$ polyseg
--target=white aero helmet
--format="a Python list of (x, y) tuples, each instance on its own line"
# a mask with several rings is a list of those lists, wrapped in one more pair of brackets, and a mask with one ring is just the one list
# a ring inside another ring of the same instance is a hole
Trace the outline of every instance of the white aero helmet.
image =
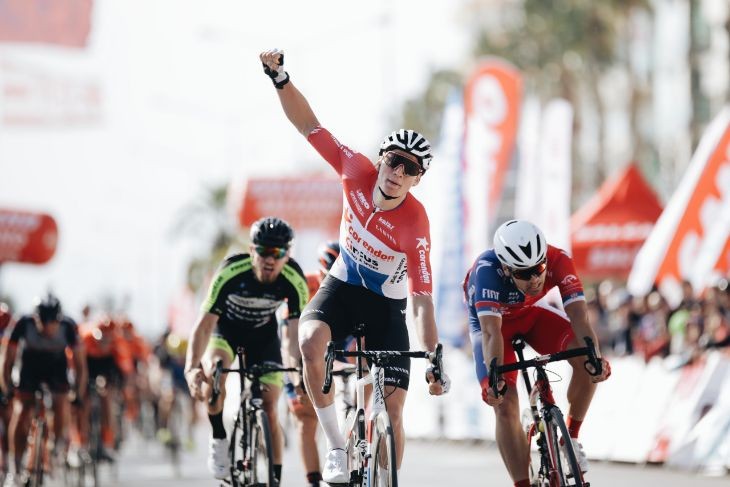
[(416, 156), (424, 172), (429, 168), (432, 158), (430, 142), (421, 134), (413, 130), (407, 129), (401, 129), (393, 132), (385, 138), (381, 144), (379, 152), (379, 156), (388, 151), (394, 149), (400, 149)]
[(511, 220), (502, 224), (496, 231), (494, 237), (494, 250), (499, 260), (505, 265), (514, 269), (525, 269), (533, 267), (540, 263), (545, 259), (547, 248), (546, 240), (541, 230), (535, 225), (525, 220)]

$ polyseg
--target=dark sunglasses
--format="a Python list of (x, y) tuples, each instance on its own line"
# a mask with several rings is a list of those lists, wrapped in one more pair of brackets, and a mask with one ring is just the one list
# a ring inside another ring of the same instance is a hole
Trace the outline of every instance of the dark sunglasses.
[(546, 270), (547, 266), (545, 259), (542, 262), (530, 268), (518, 270), (519, 269), (512, 269), (511, 272), (512, 276), (517, 279), (526, 281), (530, 280), (534, 276), (540, 277)]
[(276, 259), (280, 259), (285, 257), (288, 249), (283, 247), (273, 247), (257, 245), (256, 244), (255, 249), (256, 253), (262, 257), (273, 257)]
[(404, 173), (409, 176), (417, 176), (423, 173), (421, 166), (417, 163), (400, 154), (392, 152), (388, 152), (384, 154), (383, 159), (386, 165), (393, 169), (395, 169), (401, 165), (403, 165)]

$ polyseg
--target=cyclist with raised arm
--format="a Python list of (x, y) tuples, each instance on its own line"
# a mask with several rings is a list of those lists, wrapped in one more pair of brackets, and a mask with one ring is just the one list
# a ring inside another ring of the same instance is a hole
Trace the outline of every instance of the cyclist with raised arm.
[[(320, 460), (316, 439), (318, 422), (314, 408), (306, 392), (302, 382), (296, 383), (285, 377), (285, 386), (289, 409), (295, 419), (299, 440), (300, 452), (305, 469), (308, 487), (319, 487), (322, 478)], [(317, 250), (319, 266), (317, 272), (306, 274), (310, 298), (315, 295), (321, 284), (340, 253), (340, 247), (338, 241), (329, 241), (323, 243)], [(282, 350), (288, 356), (289, 344), (288, 333), (282, 331)], [(301, 359), (290, 358), (286, 366), (295, 367), (301, 367)]]
[[(409, 340), (405, 318), (407, 298), (411, 297), (415, 323), (420, 341), (427, 350), (435, 350), (438, 340), (432, 297), (432, 282), (430, 266), (430, 236), (427, 215), (422, 205), (410, 192), (427, 170), (432, 159), (430, 143), (422, 135), (412, 130), (401, 129), (388, 135), (381, 144), (376, 165), (365, 156), (340, 143), (329, 131), (322, 127), (305, 98), (293, 84), (283, 67), (283, 53), (276, 49), (259, 54), (265, 73), (272, 79), (284, 112), (289, 120), (341, 177), (344, 193), (344, 206), (339, 238), (341, 253), (319, 290), (302, 314), (299, 337), (306, 388), (325, 434), (329, 450), (322, 473), (324, 481), (330, 483), (349, 483), (344, 438), (339, 429), (332, 391), (322, 394), (325, 364), (323, 358), (328, 341), (341, 339), (352, 333), (355, 324), (365, 323), (365, 343), (371, 350), (408, 350)], [(386, 404), (396, 438), (397, 466), (401, 462), (404, 445), (402, 412), (409, 383), (410, 359), (399, 358), (390, 362), (386, 369)], [(428, 372), (429, 391), (440, 395), (448, 389), (448, 379), (444, 374), (441, 382)]]
[[(13, 327), (7, 342), (3, 344), (2, 363), (2, 374), (3, 392), (7, 393), (15, 387), (15, 396), (18, 406), (14, 411), (10, 426), (9, 435), (16, 477), (5, 483), (10, 484), (18, 480), (18, 475), (22, 472), (21, 461), (25, 450), (36, 399), (35, 393), (45, 382), (52, 395), (54, 445), (53, 449), (54, 453), (63, 454), (67, 437), (67, 419), (69, 415), (70, 403), (68, 395), (70, 389), (66, 351), (67, 346), (72, 351), (74, 372), (77, 382), (78, 393), (83, 394), (85, 388), (86, 370), (82, 354), (79, 347), (80, 342), (76, 323), (62, 313), (61, 304), (56, 297), (49, 293), (46, 297), (37, 299), (34, 312), (20, 317)], [(16, 387), (12, 384), (11, 375), (18, 348), (22, 343), (22, 350), (19, 371), (19, 382)]]
[[(528, 344), (542, 355), (584, 346), (584, 337), (590, 337), (597, 346), (598, 341), (590, 323), (582, 285), (575, 271), (572, 259), (561, 249), (548, 245), (542, 232), (536, 225), (524, 220), (512, 220), (504, 223), (494, 233), (494, 247), (480, 254), (464, 279), (464, 292), (468, 307), (471, 337), (477, 375), (482, 389), (482, 399), (494, 408), (496, 416), (496, 438), (502, 458), (516, 487), (529, 487), (528, 470), (529, 446), (521, 425), (516, 383), (517, 372), (508, 373), (498, 385), (499, 390), (506, 384), (507, 388), (503, 395), (496, 396), (490, 386), (487, 366), (495, 357), (497, 365), (514, 363), (516, 359), (511, 340), (517, 334), (524, 335)], [(570, 407), (567, 424), (582, 472), (588, 471), (587, 459), (577, 438), (598, 382), (606, 380), (610, 374), (610, 365), (601, 357), (602, 372), (592, 377), (584, 366), (584, 358), (578, 357), (570, 360), (573, 371), (567, 394)], [(560, 292), (565, 312), (538, 301), (551, 289), (557, 286)]]
[[(201, 401), (207, 400), (211, 394), (210, 382), (217, 362), (222, 359), (224, 368), (228, 368), (235, 357), (235, 349), (244, 346), (246, 366), (258, 364), (283, 364), (276, 311), (285, 301), (288, 309), (288, 331), (296, 336), (299, 316), (309, 297), (305, 277), (299, 265), (290, 256), (290, 248), (294, 235), (292, 228), (283, 220), (273, 217), (265, 217), (252, 224), (250, 253), (238, 254), (226, 258), (213, 278), (206, 298), (201, 309), (201, 316), (190, 335), (185, 366), (185, 375), (192, 396)], [(226, 479), (230, 470), (226, 432), (223, 423), (223, 402), (225, 395), (225, 380), (220, 380), (221, 392), (215, 404), (208, 406), (209, 419), (212, 427), (212, 435), (209, 445), (208, 467), (217, 479)], [(278, 421), (277, 404), (283, 385), (282, 373), (274, 372), (262, 376), (263, 408), (268, 417), (271, 428), (274, 474), (277, 480), (281, 479), (283, 435)]]

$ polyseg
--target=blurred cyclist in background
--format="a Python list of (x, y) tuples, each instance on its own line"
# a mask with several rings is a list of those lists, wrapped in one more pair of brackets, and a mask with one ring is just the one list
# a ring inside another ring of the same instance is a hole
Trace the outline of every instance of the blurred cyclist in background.
[[(3, 390), (0, 394), (0, 474), (4, 477), (9, 472), (10, 463), (8, 455), (9, 451), (8, 442), (8, 431), (13, 408), (12, 398), (5, 395)], [(13, 325), (12, 314), (7, 303), (0, 301), (0, 336), (2, 340), (2, 347), (5, 348), (9, 337), (9, 330), (11, 330)]]
[[(588, 318), (588, 312), (581, 282), (577, 275), (571, 258), (561, 249), (548, 245), (542, 232), (538, 227), (525, 220), (511, 220), (501, 225), (494, 234), (494, 247), (480, 254), (464, 279), (464, 292), (468, 307), (470, 330), (477, 375), (481, 385), (483, 401), (494, 407), (496, 418), (496, 440), (503, 460), (516, 487), (529, 487), (528, 466), (529, 447), (520, 419), (520, 412), (516, 386), (517, 372), (508, 373), (498, 385), (499, 389), (508, 384), (506, 393), (497, 397), (490, 386), (487, 366), (495, 357), (497, 365), (514, 363), (516, 358), (511, 341), (515, 334), (524, 335), (528, 344), (540, 354), (549, 354), (571, 348), (585, 347), (584, 337), (590, 337), (598, 348), (598, 341)], [(602, 373), (592, 377), (584, 366), (585, 356), (569, 359), (573, 372), (567, 394), (570, 407), (567, 422), (570, 436), (582, 471), (586, 472), (588, 468), (586, 456), (578, 440), (578, 433), (596, 388), (596, 383), (607, 379), (610, 374), (610, 365), (602, 358)], [(538, 301), (551, 289), (558, 286), (566, 313)]]
[[(286, 374), (285, 379), (285, 387), (290, 411), (295, 418), (299, 440), (300, 452), (306, 472), (308, 487), (319, 487), (322, 478), (320, 461), (316, 438), (318, 422), (317, 416), (313, 406), (307, 395), (303, 382), (300, 376), (293, 380), (292, 374)], [(339, 243), (335, 241), (330, 241), (322, 244), (318, 250), (318, 256), (319, 268), (317, 272), (306, 274), (310, 297), (314, 296), (323, 280), (339, 255), (340, 251)], [(287, 357), (290, 344), (288, 331), (283, 327), (282, 332), (282, 350), (285, 357)], [(301, 367), (301, 360), (290, 359), (285, 362), (294, 367)], [(296, 345), (298, 349), (298, 339)]]
[(185, 378), (184, 368), (189, 339), (167, 329), (160, 338), (155, 348), (155, 354), (160, 368), (157, 387), (159, 397), (158, 402), (158, 426), (157, 437), (163, 444), (167, 444), (174, 439), (170, 426), (170, 414), (176, 401), (184, 401), (188, 403), (183, 410), (190, 415), (182, 421), (186, 428), (187, 437), (185, 438), (186, 446), (192, 448), (194, 428), (198, 421), (196, 402), (192, 396)]
[[(122, 335), (121, 326), (108, 315), (103, 315), (98, 318), (82, 325), (80, 331), (86, 353), (89, 375), (89, 384), (99, 396), (101, 401), (101, 438), (102, 446), (100, 454), (102, 460), (115, 461), (115, 450), (120, 433), (117, 428), (118, 422), (114, 415), (121, 400), (124, 381), (133, 374), (134, 364), (132, 353), (127, 342)], [(84, 449), (87, 449), (89, 438), (90, 412), (90, 402), (85, 395), (79, 416), (79, 436)]]
[(53, 456), (64, 453), (67, 439), (66, 430), (70, 404), (68, 394), (70, 389), (66, 348), (70, 349), (73, 354), (74, 375), (78, 381), (74, 386), (79, 394), (83, 394), (86, 386), (86, 372), (79, 346), (80, 342), (76, 322), (63, 314), (60, 301), (50, 293), (46, 296), (37, 299), (34, 312), (19, 319), (13, 328), (7, 341), (3, 346), (2, 361), (2, 388), (5, 395), (9, 394), (15, 386), (10, 379), (19, 344), (23, 343), (18, 382), (15, 394), (17, 405), (11, 421), (9, 437), (11, 441), (16, 477), (7, 479), (5, 484), (11, 484), (18, 481), (18, 475), (22, 472), (21, 461), (26, 448), (28, 433), (36, 399), (35, 393), (45, 383), (51, 392), (53, 415), (52, 428), (54, 435)]

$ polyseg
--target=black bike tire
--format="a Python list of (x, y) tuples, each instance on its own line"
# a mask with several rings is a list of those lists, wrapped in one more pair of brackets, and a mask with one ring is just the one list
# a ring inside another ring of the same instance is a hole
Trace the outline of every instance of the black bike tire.
[[(584, 483), (582, 474), (569, 434), (568, 429), (564, 421), (562, 413), (558, 408), (554, 407), (550, 412), (551, 421), (547, 426), (551, 429), (557, 461), (557, 469), (561, 474), (561, 481), (565, 486), (578, 487), (583, 487)], [(567, 466), (570, 472), (565, 472), (563, 463), (560, 458), (563, 454), (559, 444), (558, 433), (558, 429), (565, 443), (565, 451), (567, 455)], [(569, 474), (572, 474), (572, 483), (569, 483)]]
[[(251, 470), (253, 474), (253, 482), (260, 485), (263, 480), (265, 485), (274, 486), (273, 457), (273, 453), (271, 432), (268, 418), (264, 410), (256, 410), (251, 432), (252, 446)], [(260, 461), (259, 452), (260, 454), (259, 445), (265, 450), (266, 463), (265, 470), (267, 473), (267, 479), (258, 479), (258, 474), (259, 470), (258, 463)]]
[[(241, 441), (243, 416), (242, 411), (239, 411), (231, 432), (229, 447), (230, 475), (231, 487), (238, 487), (242, 485), (241, 476), (242, 472), (239, 468), (237, 457), (237, 453), (242, 451), (241, 447), (243, 442)], [(241, 462), (243, 462), (242, 453), (240, 455)]]
[(43, 439), (45, 432), (45, 421), (37, 419), (34, 420), (33, 451), (32, 472), (30, 472), (30, 480), (29, 485), (32, 487), (39, 487), (43, 485), (43, 458), (44, 454), (43, 449)]
[[(373, 476), (371, 483), (373, 485), (381, 485), (378, 478), (381, 471), (379, 459), (382, 454), (384, 454), (389, 466), (387, 473), (388, 487), (398, 487), (395, 440), (391, 423), (386, 411), (379, 413), (375, 420), (375, 429), (373, 455), (371, 459)], [(383, 447), (386, 449), (384, 453), (380, 452)]]

